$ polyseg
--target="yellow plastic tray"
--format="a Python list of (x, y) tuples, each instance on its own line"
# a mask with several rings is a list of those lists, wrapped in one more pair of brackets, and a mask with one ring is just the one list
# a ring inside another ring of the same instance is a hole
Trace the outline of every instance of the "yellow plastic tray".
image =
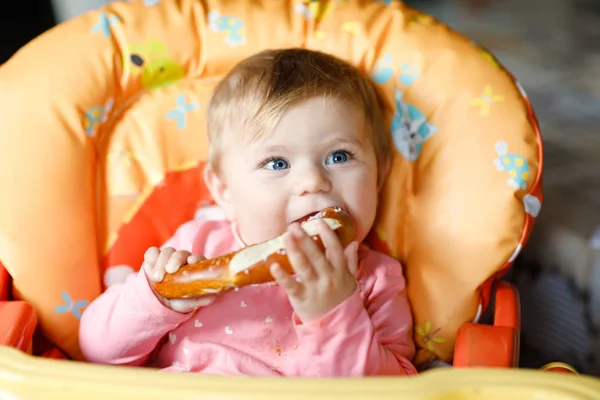
[(412, 378), (314, 379), (253, 378), (229, 378), (165, 372), (141, 368), (112, 367), (38, 358), (30, 356), (10, 348), (0, 347), (0, 399), (49, 399), (75, 399), (94, 400), (143, 399), (147, 400), (206, 399), (227, 400), (231, 399), (290, 400), (303, 399), (318, 400), (322, 399), (431, 400), (445, 399), (494, 400), (505, 399), (568, 400), (600, 399), (600, 379), (583, 376), (527, 370), (453, 369), (437, 369)]

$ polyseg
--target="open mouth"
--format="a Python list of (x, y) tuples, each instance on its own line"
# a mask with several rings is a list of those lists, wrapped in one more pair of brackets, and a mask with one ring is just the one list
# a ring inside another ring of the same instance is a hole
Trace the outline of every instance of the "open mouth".
[[(270, 255), (277, 254), (285, 254), (285, 244), (281, 235), (270, 240), (244, 248), (233, 256), (229, 263), (229, 268), (230, 274), (235, 275), (247, 270), (261, 261), (266, 262)], [(319, 233), (319, 226), (317, 219), (320, 218), (328, 225), (331, 230), (336, 231), (342, 227), (342, 221), (332, 217), (329, 215), (330, 211), (326, 210), (325, 212), (320, 211), (309, 213), (293, 222), (300, 222), (304, 230), (309, 237), (316, 237)], [(341, 212), (341, 208), (335, 206), (334, 211)]]
[[(297, 222), (301, 224), (303, 224), (306, 222), (314, 219), (323, 217), (323, 212), (321, 211), (317, 211), (310, 213), (292, 222)], [(335, 206), (336, 207), (330, 207), (337, 211), (343, 210), (339, 207)]]
[(316, 211), (308, 214), (292, 222), (297, 222), (301, 224), (318, 216), (320, 212)]

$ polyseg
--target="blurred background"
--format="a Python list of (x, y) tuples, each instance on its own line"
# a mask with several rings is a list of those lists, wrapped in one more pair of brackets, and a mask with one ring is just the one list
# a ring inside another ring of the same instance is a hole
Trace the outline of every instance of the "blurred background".
[[(544, 183), (544, 206), (530, 242), (507, 277), (520, 288), (522, 306), (522, 322), (521, 363), (523, 367), (537, 368), (549, 361), (558, 360), (569, 363), (584, 373), (600, 376), (600, 110), (600, 0), (406, 0), (408, 4), (432, 15), (492, 51), (498, 58), (521, 82), (531, 100), (539, 120), (545, 148)], [(23, 45), (57, 23), (106, 4), (111, 0), (30, 0), (26, 2), (12, 2), (11, 11), (2, 13), (0, 27), (0, 64), (6, 60)]]

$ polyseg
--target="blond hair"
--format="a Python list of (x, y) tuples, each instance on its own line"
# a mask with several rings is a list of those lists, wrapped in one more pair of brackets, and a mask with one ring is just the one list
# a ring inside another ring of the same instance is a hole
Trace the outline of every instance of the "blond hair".
[(348, 63), (328, 54), (304, 49), (280, 49), (263, 51), (240, 62), (216, 87), (208, 105), (207, 118), (207, 127), (209, 139), (209, 162), (212, 169), (218, 173), (222, 134), (227, 128), (242, 129), (244, 133), (254, 138), (272, 131), (288, 107), (311, 98), (322, 96), (344, 101), (356, 107), (363, 115), (380, 167), (379, 179), (383, 179), (391, 154), (388, 136), (383, 124), (383, 114), (388, 107), (377, 92), (374, 85), (356, 68)]

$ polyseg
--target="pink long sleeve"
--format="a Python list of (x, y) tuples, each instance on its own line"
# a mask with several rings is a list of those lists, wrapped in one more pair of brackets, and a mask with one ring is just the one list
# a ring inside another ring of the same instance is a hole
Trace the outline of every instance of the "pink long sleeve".
[(303, 358), (298, 363), (304, 375), (323, 377), (332, 376), (407, 375), (413, 375), (417, 373), (410, 361), (414, 355), (415, 349), (412, 339), (412, 318), (405, 290), (405, 283), (400, 265), (394, 260), (379, 253), (369, 251), (364, 253), (359, 272), (363, 298), (358, 289), (352, 296), (321, 319), (307, 324), (302, 324), (296, 316), (295, 321), (296, 330), (301, 343), (301, 350), (297, 354)]
[(165, 335), (187, 320), (190, 316), (173, 311), (163, 306), (154, 295), (147, 281), (144, 273), (141, 271), (136, 274), (130, 275), (125, 283), (116, 285), (110, 288), (88, 307), (82, 316), (79, 335), (80, 347), (87, 360), (94, 363), (139, 366), (147, 364), (151, 354)]
[[(81, 318), (79, 337), (80, 348), (88, 361), (97, 363), (138, 366), (147, 364), (152, 353), (162, 339), (171, 331), (191, 317), (171, 310), (163, 306), (154, 295), (144, 274), (141, 270), (138, 274), (130, 275), (125, 282), (110, 287), (97, 299), (87, 307)], [(203, 230), (210, 230), (215, 223), (199, 224), (194, 220), (181, 226), (173, 237), (168, 240), (163, 247), (171, 247), (190, 251), (193, 243), (192, 239)]]

